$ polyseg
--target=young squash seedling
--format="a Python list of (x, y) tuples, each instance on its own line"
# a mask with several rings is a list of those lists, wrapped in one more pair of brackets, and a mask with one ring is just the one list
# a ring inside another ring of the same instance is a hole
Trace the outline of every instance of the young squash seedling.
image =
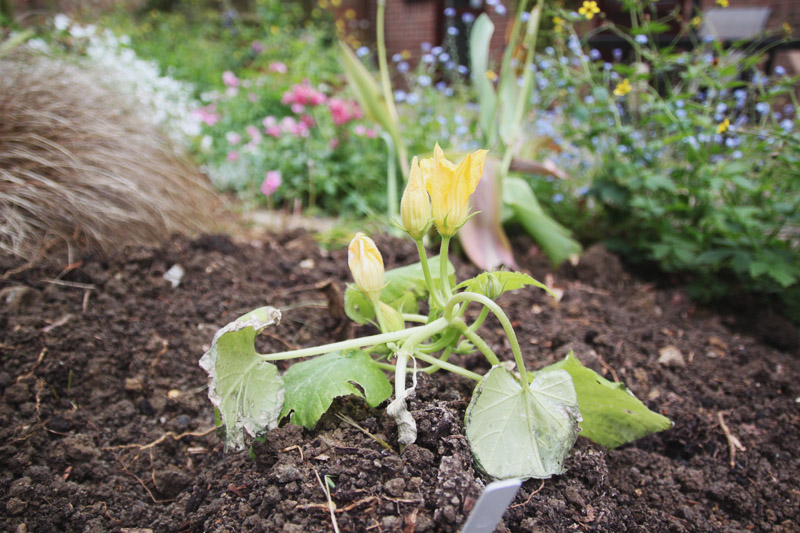
[[(450, 241), (469, 217), (469, 199), (481, 177), (487, 152), (483, 149), (466, 155), (457, 166), (448, 160), (437, 143), (431, 158), (412, 160), (409, 178), (400, 206), (402, 228), (417, 244), (420, 262), (386, 272), (380, 251), (369, 237), (359, 232), (348, 246), (348, 262), (355, 283), (346, 290), (345, 303), (348, 316), (361, 325), (372, 321), (381, 333), (326, 345), (269, 354), (257, 354), (253, 343), (259, 332), (281, 320), (281, 311), (271, 307), (258, 308), (220, 329), (199, 364), (210, 374), (209, 396), (225, 429), (226, 445), (241, 449), (245, 433), (255, 437), (278, 425), (282, 418), (311, 429), (339, 395), (361, 395), (372, 408), (393, 397), (385, 410), (398, 424), (398, 444), (407, 445), (416, 440), (416, 424), (405, 403), (414, 390), (417, 372), (450, 371), (477, 382), (465, 416), (466, 435), (478, 469), (491, 479), (546, 478), (562, 472), (564, 462), (579, 432), (604, 446), (613, 447), (671, 426), (670, 420), (649, 410), (620, 384), (611, 383), (584, 366), (571, 354), (560, 362), (532, 373), (527, 370), (512, 324), (496, 300), (504, 292), (530, 286), (550, 291), (544, 284), (521, 272), (486, 272), (458, 283), (448, 255)], [(499, 320), (511, 348), (513, 360), (503, 362), (478, 332), (490, 312)], [(449, 361), (451, 354), (479, 351), (492, 366), (484, 376)], [(433, 223), (441, 235), (440, 255), (429, 258), (421, 240)], [(274, 361), (308, 357), (280, 374)], [(480, 306), (476, 320), (468, 320), (465, 313), (469, 305)], [(420, 315), (419, 302), (427, 299), (429, 313)], [(385, 372), (394, 373), (394, 387)]]

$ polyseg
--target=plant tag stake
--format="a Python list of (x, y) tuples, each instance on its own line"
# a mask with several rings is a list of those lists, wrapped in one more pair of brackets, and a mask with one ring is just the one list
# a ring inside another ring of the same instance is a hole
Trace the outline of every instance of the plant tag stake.
[(494, 482), (487, 485), (477, 502), (461, 533), (488, 533), (492, 532), (516, 494), (522, 482), (518, 477)]

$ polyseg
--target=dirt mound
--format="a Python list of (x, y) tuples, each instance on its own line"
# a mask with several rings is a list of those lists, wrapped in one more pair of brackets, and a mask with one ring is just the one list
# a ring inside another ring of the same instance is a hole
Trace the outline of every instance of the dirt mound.
[[(370, 409), (357, 399), (339, 399), (313, 432), (286, 425), (252, 445), (252, 453), (226, 453), (213, 430), (213, 415), (206, 394), (206, 376), (197, 363), (217, 328), (253, 308), (269, 304), (285, 310), (282, 325), (260, 337), (260, 352), (333, 341), (359, 332), (342, 319), (339, 295), (347, 278), (346, 251), (320, 252), (304, 233), (291, 233), (242, 247), (224, 237), (178, 238), (159, 248), (132, 247), (103, 260), (89, 259), (68, 269), (36, 267), (2, 282), (0, 391), (0, 530), (16, 531), (24, 523), (29, 531), (106, 531), (122, 528), (147, 528), (157, 531), (330, 531), (331, 520), (320, 481), (328, 477), (341, 531), (458, 531), (482, 489), (463, 436), (463, 416), (473, 385), (466, 379), (438, 374), (423, 378), (410, 407), (419, 425), (419, 441), (398, 454), (395, 424), (379, 409)], [(800, 416), (797, 409), (799, 360), (794, 355), (774, 349), (726, 327), (727, 318), (687, 305), (677, 292), (658, 290), (617, 269), (613, 286), (598, 279), (590, 261), (552, 273), (554, 284), (565, 291), (557, 304), (540, 291), (525, 290), (505, 295), (501, 301), (514, 323), (531, 369), (556, 361), (573, 348), (580, 359), (609, 378), (623, 380), (642, 401), (673, 419), (676, 427), (611, 452), (581, 438), (568, 459), (568, 472), (547, 481), (526, 481), (504, 518), (500, 531), (797, 531), (800, 527), (800, 497), (795, 476), (800, 469)], [(414, 246), (408, 242), (379, 238), (389, 267), (414, 261)], [(488, 319), (482, 330), (501, 359), (512, 357), (495, 321)], [(181, 284), (175, 289), (161, 277), (175, 263), (186, 270)], [(335, 415), (344, 414), (394, 448), (390, 450)], [(466, 357), (463, 362), (479, 372), (487, 369), (480, 357)], [(682, 356), (664, 359), (659, 352), (669, 345)], [(597, 250), (601, 265), (614, 260)]]

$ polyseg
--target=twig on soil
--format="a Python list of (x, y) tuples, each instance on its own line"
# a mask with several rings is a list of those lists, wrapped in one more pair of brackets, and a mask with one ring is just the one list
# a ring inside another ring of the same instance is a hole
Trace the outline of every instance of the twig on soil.
[(602, 368), (610, 373), (615, 383), (620, 383), (619, 377), (613, 367), (607, 364), (603, 357), (598, 353), (596, 353), (596, 357), (598, 361)]
[(121, 460), (117, 458), (124, 472), (132, 476), (146, 491), (154, 503), (167, 503), (175, 501), (175, 499), (168, 499), (160, 500), (155, 497), (151, 490), (147, 486), (142, 479), (128, 469), (127, 465)]
[(281, 452), (286, 452), (290, 451), (294, 449), (297, 449), (300, 455), (301, 461), (301, 462), (305, 462), (304, 456), (302, 448), (298, 445), (294, 445), (289, 447), (288, 447), (281, 450)]
[(325, 482), (320, 478), (319, 474), (316, 469), (312, 467), (312, 468), (318, 481), (319, 482), (326, 497), (328, 503), (328, 507), (330, 514), (332, 525), (335, 533), (339, 533), (339, 529), (335, 514), (336, 507), (331, 498), (330, 489), (327, 483), (327, 478)]
[(34, 377), (34, 373), (43, 360), (48, 350), (46, 346), (40, 352), (37, 358), (37, 360), (26, 374), (18, 376), (15, 381), (17, 383), (21, 382), (20, 381)]
[(129, 444), (106, 447), (100, 449), (108, 451), (122, 449), (138, 449), (138, 452), (132, 461), (135, 461), (140, 456), (141, 452), (152, 448), (163, 442), (169, 437), (176, 441), (178, 441), (186, 437), (204, 437), (212, 433), (217, 427), (211, 427), (204, 430), (193, 432), (186, 432), (179, 434), (169, 431), (165, 433), (153, 441), (147, 444)]
[(396, 453), (392, 447), (385, 441), (381, 439), (374, 435), (365, 428), (360, 425), (354, 420), (350, 417), (337, 412), (336, 416), (343, 421), (351, 425), (365, 434), (374, 440), (379, 444), (385, 449), (394, 453)]
[(741, 443), (739, 439), (731, 433), (723, 418), (723, 414), (720, 410), (717, 414), (719, 424), (725, 435), (728, 442), (730, 457), (730, 464), (731, 468), (735, 467), (735, 458), (737, 449), (741, 451), (746, 451), (746, 448)]
[(83, 283), (66, 281), (55, 279), (42, 279), (43, 282), (61, 286), (76, 288), (87, 290), (93, 290), (97, 288), (95, 285)]
[(540, 485), (535, 491), (531, 492), (525, 502), (518, 504), (517, 504), (510, 506), (510, 508), (514, 508), (526, 506), (531, 500), (533, 496), (542, 490), (545, 484), (545, 482), (543, 478)]

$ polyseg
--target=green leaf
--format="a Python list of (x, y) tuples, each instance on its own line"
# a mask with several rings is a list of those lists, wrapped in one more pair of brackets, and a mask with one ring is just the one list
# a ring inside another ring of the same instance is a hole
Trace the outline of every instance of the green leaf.
[(581, 435), (603, 446), (614, 448), (650, 434), (672, 428), (673, 424), (669, 419), (650, 410), (627, 389), (624, 384), (611, 382), (590, 369), (584, 367), (571, 351), (564, 360), (549, 366), (536, 373), (536, 376), (554, 371), (567, 371), (572, 378), (577, 395), (577, 399), (583, 419), (580, 425), (582, 430)]
[[(385, 273), (385, 286), (381, 293), (381, 300), (399, 311), (407, 313), (413, 313), (417, 311), (417, 300), (427, 298), (427, 289), (421, 263), (416, 263), (390, 270)], [(349, 285), (345, 293), (345, 311), (349, 318), (360, 324), (364, 324), (375, 318), (373, 306), (357, 287)], [(439, 285), (440, 281), (439, 255), (428, 259), (433, 284)], [(448, 261), (448, 273), (452, 281), (455, 282), (455, 269)]]
[(557, 297), (549, 287), (530, 276), (521, 272), (503, 271), (495, 271), (493, 272), (484, 272), (473, 278), (471, 278), (460, 283), (456, 288), (463, 288), (468, 291), (480, 293), (490, 298), (495, 299), (505, 292), (522, 288), (526, 286), (534, 286), (543, 289), (553, 296)]
[[(335, 398), (340, 396), (353, 395), (365, 398), (369, 406), (374, 407), (390, 397), (392, 393), (392, 386), (382, 370), (378, 367), (367, 353), (362, 351), (353, 351), (345, 355), (341, 352), (334, 352), (295, 364), (289, 368), (283, 376), (286, 387), (286, 399), (280, 417), (291, 415), (291, 422), (311, 429), (328, 409)], [(352, 384), (357, 383), (363, 390), (364, 394)]]
[(262, 307), (251, 312), (226, 325), (215, 334), (211, 347), (200, 360), (200, 365), (209, 375), (209, 398), (217, 409), (225, 428), (225, 445), (240, 449), (244, 446), (243, 430), (254, 437), (266, 430), (276, 427), (284, 398), (284, 384), (275, 365), (263, 360), (255, 350), (254, 341), (258, 333), (267, 327), (279, 323), (281, 316), (280, 311), (271, 307)]
[(571, 237), (571, 232), (557, 222), (544, 212), (527, 182), (521, 178), (511, 177), (506, 177), (503, 183), (503, 200), (514, 212), (515, 217), (541, 247), (555, 265), (559, 265), (564, 261), (581, 252), (581, 245)]
[(520, 478), (547, 478), (564, 471), (563, 463), (577, 437), (580, 418), (575, 391), (569, 374), (565, 372), (539, 373), (529, 387), (525, 388), (510, 371), (501, 366), (494, 366), (475, 389), (465, 417), (466, 435), (478, 468), (488, 476), (495, 479)]
[(485, 141), (490, 145), (495, 132), (494, 123), (497, 104), (497, 96), (492, 82), (485, 76), (490, 66), (488, 65), (491, 39), (494, 32), (494, 25), (485, 13), (477, 18), (470, 33), (469, 45), (472, 82), (476, 90), (480, 107), (479, 122)]

